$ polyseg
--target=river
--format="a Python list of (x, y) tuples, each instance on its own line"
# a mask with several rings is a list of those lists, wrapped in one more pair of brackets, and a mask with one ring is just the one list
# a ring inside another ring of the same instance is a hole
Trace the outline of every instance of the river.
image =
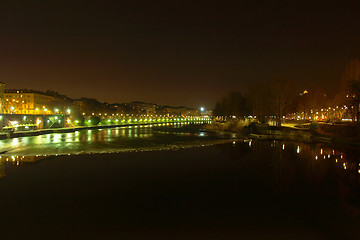
[(212, 133), (199, 129), (202, 122), (194, 124), (187, 122), (181, 123), (166, 123), (160, 124), (138, 125), (99, 129), (83, 130), (67, 133), (55, 133), (17, 138), (6, 139), (0, 141), (0, 149), (5, 152), (4, 156), (24, 156), (47, 155), (80, 154), (78, 153), (104, 153), (124, 151), (141, 150), (166, 149), (173, 147), (185, 147), (200, 144), (207, 144), (212, 141), (228, 138), (231, 134), (220, 135)]
[(358, 150), (336, 147), (329, 145), (264, 140), (236, 139), (236, 135), (211, 133), (190, 125), (157, 125), (85, 131), (2, 140), (1, 147), (9, 151), (1, 157), (0, 164), (1, 221), (0, 227), (2, 239), (21, 239), (26, 238), (47, 239), (237, 239), (241, 238), (262, 239), (357, 239), (359, 235), (360, 213), (360, 191), (359, 187), (360, 167)]

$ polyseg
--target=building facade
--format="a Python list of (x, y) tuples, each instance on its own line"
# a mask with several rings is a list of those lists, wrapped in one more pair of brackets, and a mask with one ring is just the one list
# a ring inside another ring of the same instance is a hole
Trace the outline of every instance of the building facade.
[(4, 104), (3, 109), (3, 113), (12, 114), (53, 114), (55, 105), (58, 100), (54, 97), (50, 96), (37, 92), (29, 90), (5, 90), (3, 101)]
[(5, 83), (0, 82), (0, 113), (4, 113), (4, 95)]
[(157, 105), (156, 104), (140, 102), (132, 102), (128, 104), (131, 110), (133, 110), (129, 112), (133, 112), (137, 114), (138, 115), (155, 115), (156, 113), (156, 109)]
[(169, 116), (199, 116), (200, 114), (199, 110), (191, 108), (183, 107), (166, 107), (165, 109), (167, 112)]

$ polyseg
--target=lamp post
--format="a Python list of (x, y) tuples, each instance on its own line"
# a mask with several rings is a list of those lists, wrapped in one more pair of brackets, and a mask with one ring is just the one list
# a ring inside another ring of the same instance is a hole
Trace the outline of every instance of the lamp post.
[[(71, 113), (71, 109), (69, 108), (68, 108), (67, 107), (66, 112), (69, 116)], [(63, 121), (64, 127), (66, 127), (65, 122), (65, 120), (66, 116), (64, 112), (63, 115), (64, 120)], [(70, 116), (69, 117), (70, 120)]]
[(205, 107), (201, 106), (200, 109), (200, 113), (202, 116), (205, 112)]

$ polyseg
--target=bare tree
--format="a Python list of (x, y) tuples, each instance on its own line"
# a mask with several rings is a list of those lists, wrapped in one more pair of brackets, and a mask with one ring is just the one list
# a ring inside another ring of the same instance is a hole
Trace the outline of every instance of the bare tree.
[(348, 62), (345, 68), (345, 70), (343, 74), (342, 79), (343, 82), (345, 87), (348, 86), (348, 82), (353, 80), (358, 81), (360, 81), (360, 60), (356, 58), (354, 58)]
[(360, 120), (359, 103), (360, 105), (360, 81), (352, 80), (348, 82), (348, 94), (347, 96), (349, 100), (348, 99), (348, 104), (351, 109), (350, 109), (353, 114), (352, 115), (353, 121), (355, 121), (355, 119), (358, 123)]
[(346, 100), (348, 107), (352, 114), (352, 117), (353, 121), (360, 121), (360, 114), (359, 110), (360, 98), (360, 60), (356, 58), (354, 58), (347, 64), (342, 78), (343, 85), (345, 90)]
[(215, 107), (214, 112), (216, 115), (229, 116), (236, 116), (241, 118), (248, 115), (249, 113), (249, 108), (247, 100), (240, 92), (234, 91), (230, 93), (225, 97), (220, 100), (222, 101), (217, 102)]
[(306, 119), (307, 117), (307, 113), (310, 109), (311, 107), (310, 98), (310, 94), (308, 92), (304, 92), (303, 94), (302, 92), (298, 98), (298, 110), (301, 112), (303, 112), (303, 119)]
[(268, 99), (269, 97), (269, 93), (267, 87), (262, 84), (258, 84), (253, 86), (249, 89), (248, 97), (250, 101), (252, 109), (252, 114), (256, 117), (259, 122), (265, 122), (265, 117), (268, 113), (268, 107), (269, 103)]
[(276, 126), (281, 126), (281, 124), (284, 112), (285, 107), (289, 104), (290, 100), (291, 92), (291, 88), (292, 89), (290, 80), (284, 77), (279, 76), (274, 78), (269, 82), (270, 98), (271, 103), (274, 114), (276, 117)]

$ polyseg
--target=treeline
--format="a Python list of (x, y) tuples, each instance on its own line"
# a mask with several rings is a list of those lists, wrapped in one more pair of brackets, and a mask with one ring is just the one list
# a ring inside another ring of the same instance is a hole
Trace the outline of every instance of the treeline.
[(239, 92), (233, 92), (219, 101), (216, 105), (214, 111), (214, 115), (219, 116), (228, 116), (245, 117), (250, 115), (255, 116), (259, 121), (264, 122), (266, 116), (274, 116), (277, 121), (277, 125), (281, 125), (281, 119), (286, 110), (286, 108), (290, 106), (290, 101), (292, 94), (292, 84), (290, 80), (284, 77), (279, 76), (272, 79), (265, 83), (256, 85), (250, 88), (246, 94), (244, 95)]
[(259, 121), (264, 122), (266, 118), (271, 116), (275, 118), (279, 127), (284, 116), (292, 113), (300, 113), (304, 119), (314, 119), (317, 111), (326, 111), (330, 108), (333, 112), (331, 116), (332, 120), (340, 120), (344, 117), (348, 117), (355, 121), (360, 121), (360, 111), (359, 107), (360, 101), (360, 59), (352, 59), (346, 66), (343, 74), (338, 83), (338, 91), (334, 94), (330, 95), (320, 86), (305, 88), (301, 91), (296, 91), (291, 80), (285, 77), (279, 76), (272, 79), (264, 83), (257, 84), (251, 87), (243, 94), (236, 91), (232, 92), (217, 102), (213, 112), (215, 116), (231, 116), (242, 117), (251, 115), (256, 117)]

